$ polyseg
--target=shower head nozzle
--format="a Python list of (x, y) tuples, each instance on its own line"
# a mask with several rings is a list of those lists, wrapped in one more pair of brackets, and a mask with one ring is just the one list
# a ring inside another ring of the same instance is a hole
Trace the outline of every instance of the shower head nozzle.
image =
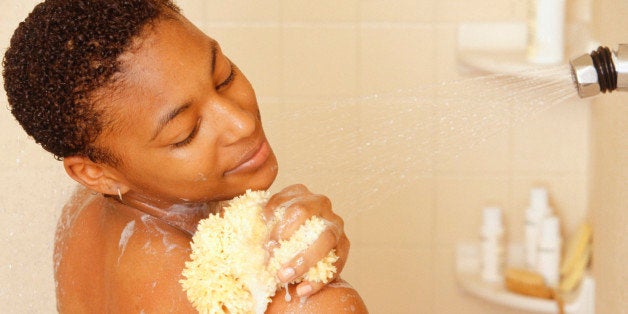
[(612, 51), (606, 47), (600, 47), (596, 50), (573, 59), (570, 61), (572, 77), (581, 98), (591, 97), (600, 93), (612, 92), (613, 90), (628, 91), (628, 44), (620, 44), (617, 51)]

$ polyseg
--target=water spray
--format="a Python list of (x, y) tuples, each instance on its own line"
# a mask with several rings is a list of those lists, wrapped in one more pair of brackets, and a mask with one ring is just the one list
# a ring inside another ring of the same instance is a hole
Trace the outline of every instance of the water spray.
[(589, 54), (585, 54), (570, 61), (572, 76), (574, 82), (577, 88), (579, 96), (582, 98), (590, 97), (601, 93), (611, 92), (615, 90), (622, 91), (628, 91), (628, 44), (620, 44), (616, 51), (612, 51), (607, 47), (600, 47)]

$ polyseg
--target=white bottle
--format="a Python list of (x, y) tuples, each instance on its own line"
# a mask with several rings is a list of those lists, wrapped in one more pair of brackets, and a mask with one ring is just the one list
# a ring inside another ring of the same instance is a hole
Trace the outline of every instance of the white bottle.
[(482, 247), (482, 260), (481, 277), (484, 281), (493, 282), (497, 282), (502, 280), (502, 275), (504, 259), (504, 249), (502, 216), (501, 209), (496, 207), (488, 207), (483, 209), (483, 224), (481, 229)]
[(541, 225), (544, 218), (552, 214), (552, 211), (548, 203), (548, 195), (547, 190), (540, 188), (533, 188), (530, 193), (530, 204), (528, 208), (525, 212), (525, 261), (526, 267), (532, 270), (536, 270), (537, 262), (537, 255)]
[(547, 285), (551, 287), (557, 287), (559, 283), (560, 275), (559, 271), (561, 256), (562, 238), (561, 240), (559, 220), (556, 216), (551, 216), (544, 219), (542, 223), (541, 233), (538, 252), (537, 270), (544, 278)]
[(529, 5), (528, 22), (528, 46), (527, 57), (530, 62), (544, 64), (554, 64), (559, 63), (563, 60), (564, 54), (564, 35), (565, 13), (565, 0), (532, 0)]

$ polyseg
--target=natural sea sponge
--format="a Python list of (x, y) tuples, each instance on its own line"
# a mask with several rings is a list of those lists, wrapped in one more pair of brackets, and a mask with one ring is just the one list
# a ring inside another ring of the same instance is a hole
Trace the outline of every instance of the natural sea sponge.
[[(221, 215), (213, 214), (200, 222), (191, 244), (191, 261), (186, 262), (181, 283), (194, 307), (201, 313), (263, 313), (277, 290), (283, 285), (277, 278), (277, 273), (283, 264), (289, 261), (312, 244), (326, 228), (326, 221), (314, 215), (302, 225), (289, 240), (281, 241), (270, 258), (265, 246), (275, 222), (282, 219), (285, 209), (281, 208), (275, 212), (275, 219), (267, 223), (263, 217), (263, 208), (269, 197), (269, 193), (265, 191), (248, 191), (244, 194), (231, 200)], [(333, 264), (337, 261), (338, 257), (333, 250), (302, 277), (296, 279), (293, 283), (305, 280), (327, 283), (332, 278), (337, 269)]]

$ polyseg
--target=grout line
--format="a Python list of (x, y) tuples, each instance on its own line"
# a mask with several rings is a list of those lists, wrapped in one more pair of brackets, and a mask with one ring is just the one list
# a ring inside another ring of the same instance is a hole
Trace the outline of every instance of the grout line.
[[(276, 27), (289, 28), (316, 29), (355, 29), (359, 28), (372, 29), (423, 29), (438, 26), (439, 23), (429, 23), (423, 22), (419, 23), (397, 22), (285, 22), (281, 20), (279, 21), (252, 21), (242, 22), (238, 21), (210, 22), (206, 23), (206, 26), (212, 28), (278, 28)], [(447, 23), (448, 25), (453, 23)]]

